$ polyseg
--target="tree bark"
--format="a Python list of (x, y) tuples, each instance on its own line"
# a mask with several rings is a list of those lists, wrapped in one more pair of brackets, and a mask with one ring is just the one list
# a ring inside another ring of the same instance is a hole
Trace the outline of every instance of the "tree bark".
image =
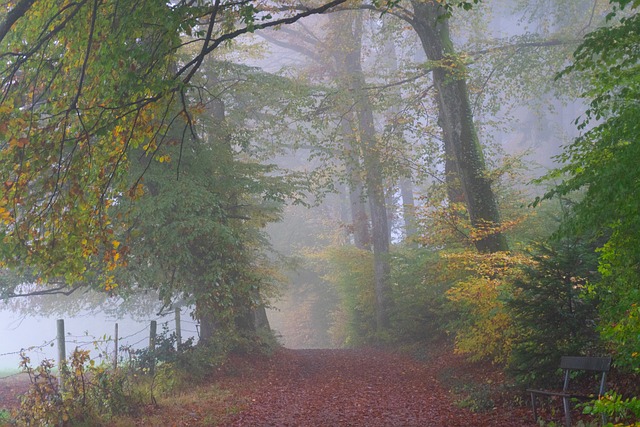
[[(499, 228), (501, 223), (497, 202), (488, 177), (483, 153), (475, 127), (465, 78), (464, 65), (456, 59), (455, 52), (449, 34), (448, 20), (442, 6), (434, 1), (411, 0), (415, 15), (411, 22), (419, 37), (424, 50), (429, 60), (439, 62), (433, 71), (433, 81), (437, 94), (437, 103), (439, 110), (439, 123), (442, 128), (446, 157), (455, 163), (448, 165), (447, 182), (459, 179), (462, 192), (472, 225), (477, 229), (486, 232), (474, 242), (479, 252), (508, 251), (508, 245), (505, 237)], [(449, 197), (456, 197), (456, 187), (449, 189)]]
[(219, 328), (218, 322), (212, 309), (201, 299), (196, 299), (195, 306), (195, 316), (199, 323), (199, 330), (198, 345), (205, 346), (211, 342), (215, 332)]
[(360, 159), (356, 147), (354, 147), (351, 141), (354, 133), (352, 121), (352, 114), (349, 114), (343, 118), (341, 126), (344, 139), (345, 151), (349, 153), (349, 157), (345, 162), (345, 167), (349, 182), (349, 197), (354, 240), (354, 244), (358, 249), (371, 250), (371, 237), (369, 225), (369, 219), (366, 210), (366, 199), (364, 187), (361, 176), (359, 172), (360, 164)]
[(338, 27), (341, 41), (340, 50), (336, 55), (336, 62), (339, 76), (345, 81), (348, 89), (352, 94), (355, 106), (361, 151), (365, 170), (365, 181), (371, 221), (372, 240), (374, 256), (374, 285), (376, 301), (376, 329), (380, 331), (390, 328), (390, 310), (392, 305), (390, 283), (389, 242), (389, 230), (385, 200), (384, 184), (380, 155), (379, 142), (375, 130), (372, 106), (367, 94), (364, 90), (365, 80), (361, 62), (362, 28), (362, 15), (358, 12), (345, 12), (333, 17)]
[(412, 181), (408, 178), (402, 178), (400, 181), (400, 188), (402, 199), (403, 210), (402, 210), (405, 241), (414, 247), (415, 243), (411, 239), (418, 234), (415, 213), (415, 204)]

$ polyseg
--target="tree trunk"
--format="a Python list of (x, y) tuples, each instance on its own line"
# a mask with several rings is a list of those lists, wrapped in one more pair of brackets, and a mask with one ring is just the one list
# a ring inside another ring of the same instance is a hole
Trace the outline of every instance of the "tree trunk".
[[(473, 243), (480, 252), (508, 251), (508, 245), (505, 237), (499, 229), (501, 223), (497, 204), (487, 172), (481, 145), (474, 125), (471, 107), (469, 101), (463, 63), (457, 60), (449, 34), (448, 21), (440, 4), (434, 1), (425, 2), (413, 0), (414, 17), (411, 23), (418, 35), (429, 60), (441, 62), (433, 69), (433, 81), (437, 94), (437, 103), (439, 110), (439, 123), (443, 132), (446, 159), (455, 162), (447, 167), (447, 182), (459, 180), (461, 189), (471, 222), (475, 229), (487, 231)], [(456, 188), (449, 188), (449, 197), (456, 197)]]
[(349, 153), (349, 157), (345, 162), (345, 166), (349, 182), (349, 195), (354, 240), (354, 244), (358, 249), (371, 250), (371, 238), (369, 226), (369, 220), (366, 211), (364, 187), (359, 169), (361, 167), (358, 152), (351, 142), (353, 135), (352, 114), (348, 114), (343, 118), (341, 126), (344, 139), (345, 151)]
[(198, 345), (205, 346), (211, 342), (215, 332), (219, 326), (213, 310), (209, 307), (201, 300), (196, 300), (195, 307), (195, 316), (199, 323), (199, 330)]
[(416, 244), (411, 240), (417, 233), (417, 228), (415, 212), (415, 203), (413, 189), (413, 184), (409, 178), (402, 178), (400, 181), (400, 188), (402, 199), (403, 210), (402, 210), (405, 241), (412, 245)]
[(254, 326), (256, 330), (270, 331), (270, 324), (266, 312), (265, 305), (260, 305), (253, 310), (254, 315)]
[(343, 12), (339, 15), (333, 16), (339, 29), (341, 50), (336, 54), (338, 74), (346, 83), (347, 88), (353, 95), (360, 141), (360, 145), (365, 171), (365, 181), (371, 221), (372, 238), (374, 257), (374, 283), (376, 302), (376, 330), (381, 331), (387, 329), (390, 325), (390, 318), (389, 314), (392, 302), (390, 284), (389, 241), (389, 231), (382, 173), (382, 165), (374, 123), (372, 107), (368, 96), (364, 90), (365, 81), (361, 63), (362, 23), (362, 15), (358, 12)]

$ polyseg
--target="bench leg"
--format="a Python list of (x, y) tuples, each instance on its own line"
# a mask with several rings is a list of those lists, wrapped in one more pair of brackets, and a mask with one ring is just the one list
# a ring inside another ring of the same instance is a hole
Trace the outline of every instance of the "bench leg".
[(568, 397), (563, 397), (563, 403), (565, 415), (566, 427), (571, 427), (571, 418), (570, 405), (570, 401)]
[(535, 395), (534, 393), (530, 393), (531, 395), (531, 401), (533, 413), (534, 423), (537, 423), (537, 410), (536, 406)]

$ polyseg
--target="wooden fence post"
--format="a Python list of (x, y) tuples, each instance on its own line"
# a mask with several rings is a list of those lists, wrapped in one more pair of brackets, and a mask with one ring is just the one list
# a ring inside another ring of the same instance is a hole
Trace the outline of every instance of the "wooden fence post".
[(182, 343), (181, 328), (181, 310), (178, 306), (175, 309), (175, 317), (176, 339), (176, 350), (180, 351), (180, 347)]
[(65, 334), (64, 319), (57, 319), (57, 335), (58, 357), (58, 372), (59, 386), (62, 392), (64, 389), (64, 373), (66, 369), (66, 357), (65, 338)]
[(155, 370), (155, 362), (156, 364), (155, 355), (155, 346), (156, 340), (157, 322), (154, 320), (152, 320), (150, 326), (149, 348), (150, 360), (150, 374), (154, 376)]

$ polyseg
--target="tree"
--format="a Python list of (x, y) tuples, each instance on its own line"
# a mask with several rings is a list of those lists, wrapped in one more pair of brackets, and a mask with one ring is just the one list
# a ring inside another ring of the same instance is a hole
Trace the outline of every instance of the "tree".
[[(252, 2), (242, 3), (219, 1), (209, 4), (187, 1), (169, 3), (150, 0), (126, 4), (116, 0), (68, 2), (21, 0), (5, 14), (0, 25), (0, 54), (3, 59), (0, 87), (0, 139), (0, 168), (4, 180), (0, 203), (2, 247), (0, 255), (6, 264), (14, 266), (30, 265), (47, 277), (64, 277), (67, 282), (80, 281), (89, 272), (105, 262), (111, 270), (119, 265), (125, 254), (113, 248), (109, 210), (120, 193), (139, 198), (142, 187), (128, 187), (126, 168), (132, 150), (141, 149), (157, 158), (163, 157), (169, 128), (181, 124), (185, 134), (194, 133), (197, 108), (186, 101), (193, 79), (205, 59), (223, 44), (252, 31), (293, 22), (310, 15), (324, 12), (346, 0), (334, 0), (314, 8), (297, 9), (285, 3), (273, 6), (272, 11), (261, 10)], [(191, 54), (186, 59), (178, 60), (176, 54), (185, 50)]]
[(524, 267), (524, 276), (515, 281), (513, 291), (506, 301), (517, 331), (513, 339), (513, 347), (509, 363), (509, 370), (523, 384), (548, 384), (557, 378), (555, 373), (561, 356), (587, 354), (598, 346), (598, 338), (595, 328), (597, 316), (596, 303), (588, 291), (588, 283), (595, 279), (596, 257), (592, 247), (582, 239), (576, 241), (564, 240), (552, 242), (550, 246), (542, 244), (537, 245), (535, 254), (532, 254), (532, 263)]
[(640, 124), (637, 119), (640, 113), (637, 101), (640, 91), (640, 84), (637, 46), (640, 39), (640, 16), (637, 12), (637, 1), (632, 4), (630, 13), (622, 14), (621, 10), (632, 2), (622, 0), (611, 2), (620, 6), (608, 16), (614, 25), (591, 32), (574, 54), (574, 63), (564, 70), (559, 77), (584, 76), (588, 82), (583, 96), (591, 101), (583, 117), (575, 121), (585, 133), (568, 146), (559, 158), (565, 165), (548, 175), (547, 179), (562, 179), (561, 183), (544, 196), (565, 195), (581, 190), (585, 194), (573, 208), (574, 216), (563, 224), (561, 232), (566, 235), (578, 235), (589, 229), (597, 230), (606, 243), (600, 244), (599, 269), (603, 276), (598, 293), (603, 299), (600, 310), (603, 321), (601, 329), (606, 339), (615, 344), (616, 360), (619, 365), (638, 369), (637, 349), (640, 324), (640, 291), (637, 285), (640, 281), (637, 266), (640, 262), (640, 252), (637, 244), (640, 227), (640, 203), (637, 195), (640, 190), (640, 174), (637, 167), (637, 160), (640, 153)]
[[(376, 330), (382, 331), (390, 327), (389, 313), (391, 305), (389, 246), (389, 227), (385, 199), (385, 189), (382, 171), (381, 145), (378, 138), (374, 123), (373, 109), (369, 96), (365, 90), (365, 80), (362, 68), (362, 14), (350, 12), (331, 18), (337, 21), (336, 28), (341, 29), (333, 34), (341, 35), (344, 46), (335, 51), (335, 60), (339, 85), (343, 85), (352, 96), (355, 113), (357, 134), (355, 139), (359, 142), (357, 148), (361, 155), (371, 222), (372, 242), (374, 257), (374, 281), (376, 313)], [(333, 45), (338, 46), (338, 41), (334, 41)]]
[[(173, 130), (174, 141), (156, 166), (145, 173), (141, 182), (145, 193), (134, 202), (121, 198), (114, 209), (123, 226), (131, 225), (119, 240), (126, 246), (128, 266), (118, 270), (119, 282), (138, 288), (158, 290), (165, 305), (180, 302), (195, 306), (194, 316), (200, 323), (200, 340), (207, 344), (217, 332), (232, 332), (250, 336), (255, 333), (269, 296), (276, 274), (268, 255), (270, 247), (264, 230), (268, 223), (279, 221), (285, 201), (299, 188), (298, 183), (274, 167), (250, 160), (246, 153), (256, 149), (246, 122), (251, 113), (242, 111), (247, 96), (258, 110), (261, 103), (257, 94), (272, 82), (269, 77), (254, 70), (222, 62), (209, 61), (194, 82), (207, 78), (209, 90), (190, 100), (200, 102), (207, 113), (208, 118), (199, 122), (199, 140), (179, 142), (180, 128)], [(130, 171), (132, 180), (137, 180), (152, 159), (140, 149), (137, 164)], [(258, 81), (265, 87), (257, 88)]]
[(501, 222), (497, 203), (488, 175), (483, 153), (473, 120), (466, 81), (464, 64), (455, 52), (449, 35), (448, 20), (446, 9), (436, 2), (412, 1), (413, 15), (409, 20), (419, 36), (428, 59), (433, 62), (434, 68), (432, 73), (439, 112), (439, 123), (442, 129), (445, 151), (450, 202), (456, 202), (457, 184), (464, 199), (472, 225), (480, 231), (479, 237), (475, 242), (477, 249), (482, 252), (507, 251), (508, 247), (505, 237), (500, 229)]
[[(389, 315), (391, 304), (389, 252), (390, 236), (385, 195), (387, 164), (393, 161), (384, 157), (384, 147), (375, 125), (374, 108), (367, 86), (363, 68), (364, 18), (362, 11), (341, 11), (327, 17), (328, 23), (318, 31), (318, 35), (307, 37), (311, 30), (307, 28), (300, 30), (302, 34), (289, 41), (275, 35), (265, 35), (266, 40), (303, 54), (321, 66), (330, 79), (324, 89), (325, 102), (333, 107), (330, 112), (323, 112), (339, 131), (335, 133), (335, 137), (316, 145), (313, 150), (328, 158), (326, 162), (338, 160), (344, 170), (344, 179), (349, 190), (353, 234), (356, 247), (373, 251), (375, 272), (373, 282), (376, 298), (376, 322), (378, 331), (389, 328)], [(341, 179), (335, 175), (334, 180)], [(318, 83), (311, 80), (310, 84)]]

